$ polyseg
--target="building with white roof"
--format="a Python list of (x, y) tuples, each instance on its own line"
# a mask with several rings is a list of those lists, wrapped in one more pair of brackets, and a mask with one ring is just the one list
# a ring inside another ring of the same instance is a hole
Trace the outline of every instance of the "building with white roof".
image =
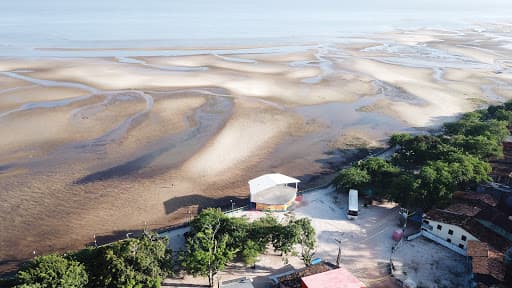
[(249, 181), (250, 193), (250, 202), (258, 210), (284, 211), (288, 209), (288, 207), (292, 205), (296, 197), (300, 180), (282, 174), (274, 173), (272, 174), (266, 174)]

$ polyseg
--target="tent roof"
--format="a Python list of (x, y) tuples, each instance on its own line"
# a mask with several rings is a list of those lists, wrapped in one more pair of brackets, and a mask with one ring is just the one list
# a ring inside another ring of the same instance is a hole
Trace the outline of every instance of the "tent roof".
[(299, 180), (282, 174), (276, 173), (271, 174), (266, 174), (253, 179), (248, 181), (251, 189), (251, 194), (253, 194), (281, 184), (297, 183), (301, 181)]

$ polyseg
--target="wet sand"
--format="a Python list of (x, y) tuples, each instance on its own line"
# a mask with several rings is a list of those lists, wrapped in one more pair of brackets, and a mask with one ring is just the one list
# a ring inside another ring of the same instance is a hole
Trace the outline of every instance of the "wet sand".
[(387, 137), (397, 131), (419, 132), (436, 127), (462, 113), (492, 103), (502, 102), (512, 98), (512, 54), (498, 26), (484, 33), (469, 31), (400, 31), (345, 41), (341, 38), (329, 43), (307, 43), (302, 50), (273, 50), (268, 47), (249, 53), (226, 49), (197, 55), (120, 58), (0, 58), (0, 232), (0, 262), (5, 264), (46, 252), (81, 248), (95, 237), (99, 241), (123, 236), (128, 232), (148, 227), (157, 228), (185, 221), (200, 208), (211, 206), (229, 207), (231, 199), (239, 205), (245, 203), (248, 193), (247, 181), (264, 173), (280, 172), (306, 180), (330, 171), (358, 153), (360, 148), (382, 147)]

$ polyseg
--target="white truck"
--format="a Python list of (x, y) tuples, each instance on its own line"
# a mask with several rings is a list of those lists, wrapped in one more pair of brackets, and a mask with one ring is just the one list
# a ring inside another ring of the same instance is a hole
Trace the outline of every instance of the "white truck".
[(348, 207), (347, 214), (347, 218), (352, 220), (357, 218), (359, 213), (358, 198), (358, 190), (352, 189), (350, 189), (349, 192)]

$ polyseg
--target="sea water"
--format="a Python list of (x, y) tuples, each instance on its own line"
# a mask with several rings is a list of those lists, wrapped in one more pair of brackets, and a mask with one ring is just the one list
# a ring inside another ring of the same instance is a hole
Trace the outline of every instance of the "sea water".
[[(309, 43), (397, 29), (432, 28), (455, 29), (466, 28), (485, 22), (508, 22), (512, 11), (512, 0), (368, 0), (349, 1), (341, 0), (172, 0), (94, 0), (80, 1), (58, 0), (0, 0), (0, 56), (110, 56), (155, 55), (165, 54), (165, 48), (201, 47), (268, 46)], [(66, 48), (66, 50), (52, 48)]]

